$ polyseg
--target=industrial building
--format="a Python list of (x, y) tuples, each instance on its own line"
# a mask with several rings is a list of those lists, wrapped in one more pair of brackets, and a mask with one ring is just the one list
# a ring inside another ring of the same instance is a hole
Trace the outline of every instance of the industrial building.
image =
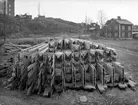
[(6, 15), (13, 16), (14, 18), (15, 12), (15, 0), (0, 0), (0, 14), (4, 14), (5, 12)]

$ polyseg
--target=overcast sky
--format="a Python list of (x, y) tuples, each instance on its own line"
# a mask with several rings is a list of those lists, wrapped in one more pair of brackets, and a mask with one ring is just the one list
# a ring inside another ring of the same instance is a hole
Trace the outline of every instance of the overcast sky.
[(38, 5), (40, 1), (40, 5), (41, 15), (45, 15), (47, 17), (61, 18), (67, 20), (77, 22), (83, 22), (85, 21), (85, 17), (87, 14), (87, 17), (91, 18), (94, 22), (98, 22), (98, 11), (101, 10), (105, 13), (108, 19), (115, 18), (118, 16), (122, 16), (120, 17), (123, 18), (127, 19), (133, 23), (134, 24), (138, 24), (138, 0), (15, 0), (15, 13), (18, 14), (22, 14), (27, 13), (33, 15), (33, 17), (37, 16), (38, 12)]

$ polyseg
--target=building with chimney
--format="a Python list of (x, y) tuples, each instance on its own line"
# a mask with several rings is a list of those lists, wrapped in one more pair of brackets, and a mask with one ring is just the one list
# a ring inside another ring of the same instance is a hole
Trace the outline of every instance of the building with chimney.
[(4, 14), (5, 12), (6, 15), (13, 16), (14, 18), (15, 10), (15, 0), (0, 0), (0, 14)]
[(113, 38), (118, 39), (116, 38), (121, 39), (129, 39), (133, 38), (132, 33), (132, 26), (133, 24), (129, 21), (127, 19), (123, 19), (119, 16), (115, 19), (115, 18), (110, 19), (112, 20), (108, 20), (103, 28), (104, 31), (103, 32), (105, 37), (109, 38)]

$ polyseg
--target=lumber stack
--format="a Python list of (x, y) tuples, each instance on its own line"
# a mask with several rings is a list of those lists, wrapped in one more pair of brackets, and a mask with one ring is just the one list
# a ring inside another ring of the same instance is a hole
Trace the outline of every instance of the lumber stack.
[(38, 45), (33, 46), (22, 51), (17, 55), (13, 69), (12, 76), (8, 81), (8, 87), (12, 89), (26, 90), (28, 96), (29, 95), (35, 93), (36, 93), (43, 96), (51, 96), (55, 92), (60, 93), (64, 91), (68, 88), (79, 89), (89, 90), (91, 91), (97, 89), (102, 93), (103, 92), (109, 87), (118, 87), (122, 89), (124, 89), (128, 87), (134, 87), (135, 83), (126, 76), (125, 77), (125, 72), (124, 68), (120, 63), (116, 61), (117, 54), (115, 49), (107, 47), (105, 45), (93, 43), (89, 41), (77, 39), (65, 38), (66, 39), (53, 40), (48, 43), (42, 43)]

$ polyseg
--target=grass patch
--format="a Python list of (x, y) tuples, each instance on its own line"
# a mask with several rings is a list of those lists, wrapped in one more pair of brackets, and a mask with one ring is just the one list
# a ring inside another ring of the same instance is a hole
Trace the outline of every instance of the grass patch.
[(134, 52), (138, 52), (138, 40), (132, 40), (134, 39), (128, 40), (106, 40), (98, 39), (100, 40), (96, 40), (96, 42), (105, 44), (106, 45), (112, 45), (110, 46), (121, 48), (125, 50), (129, 50)]

